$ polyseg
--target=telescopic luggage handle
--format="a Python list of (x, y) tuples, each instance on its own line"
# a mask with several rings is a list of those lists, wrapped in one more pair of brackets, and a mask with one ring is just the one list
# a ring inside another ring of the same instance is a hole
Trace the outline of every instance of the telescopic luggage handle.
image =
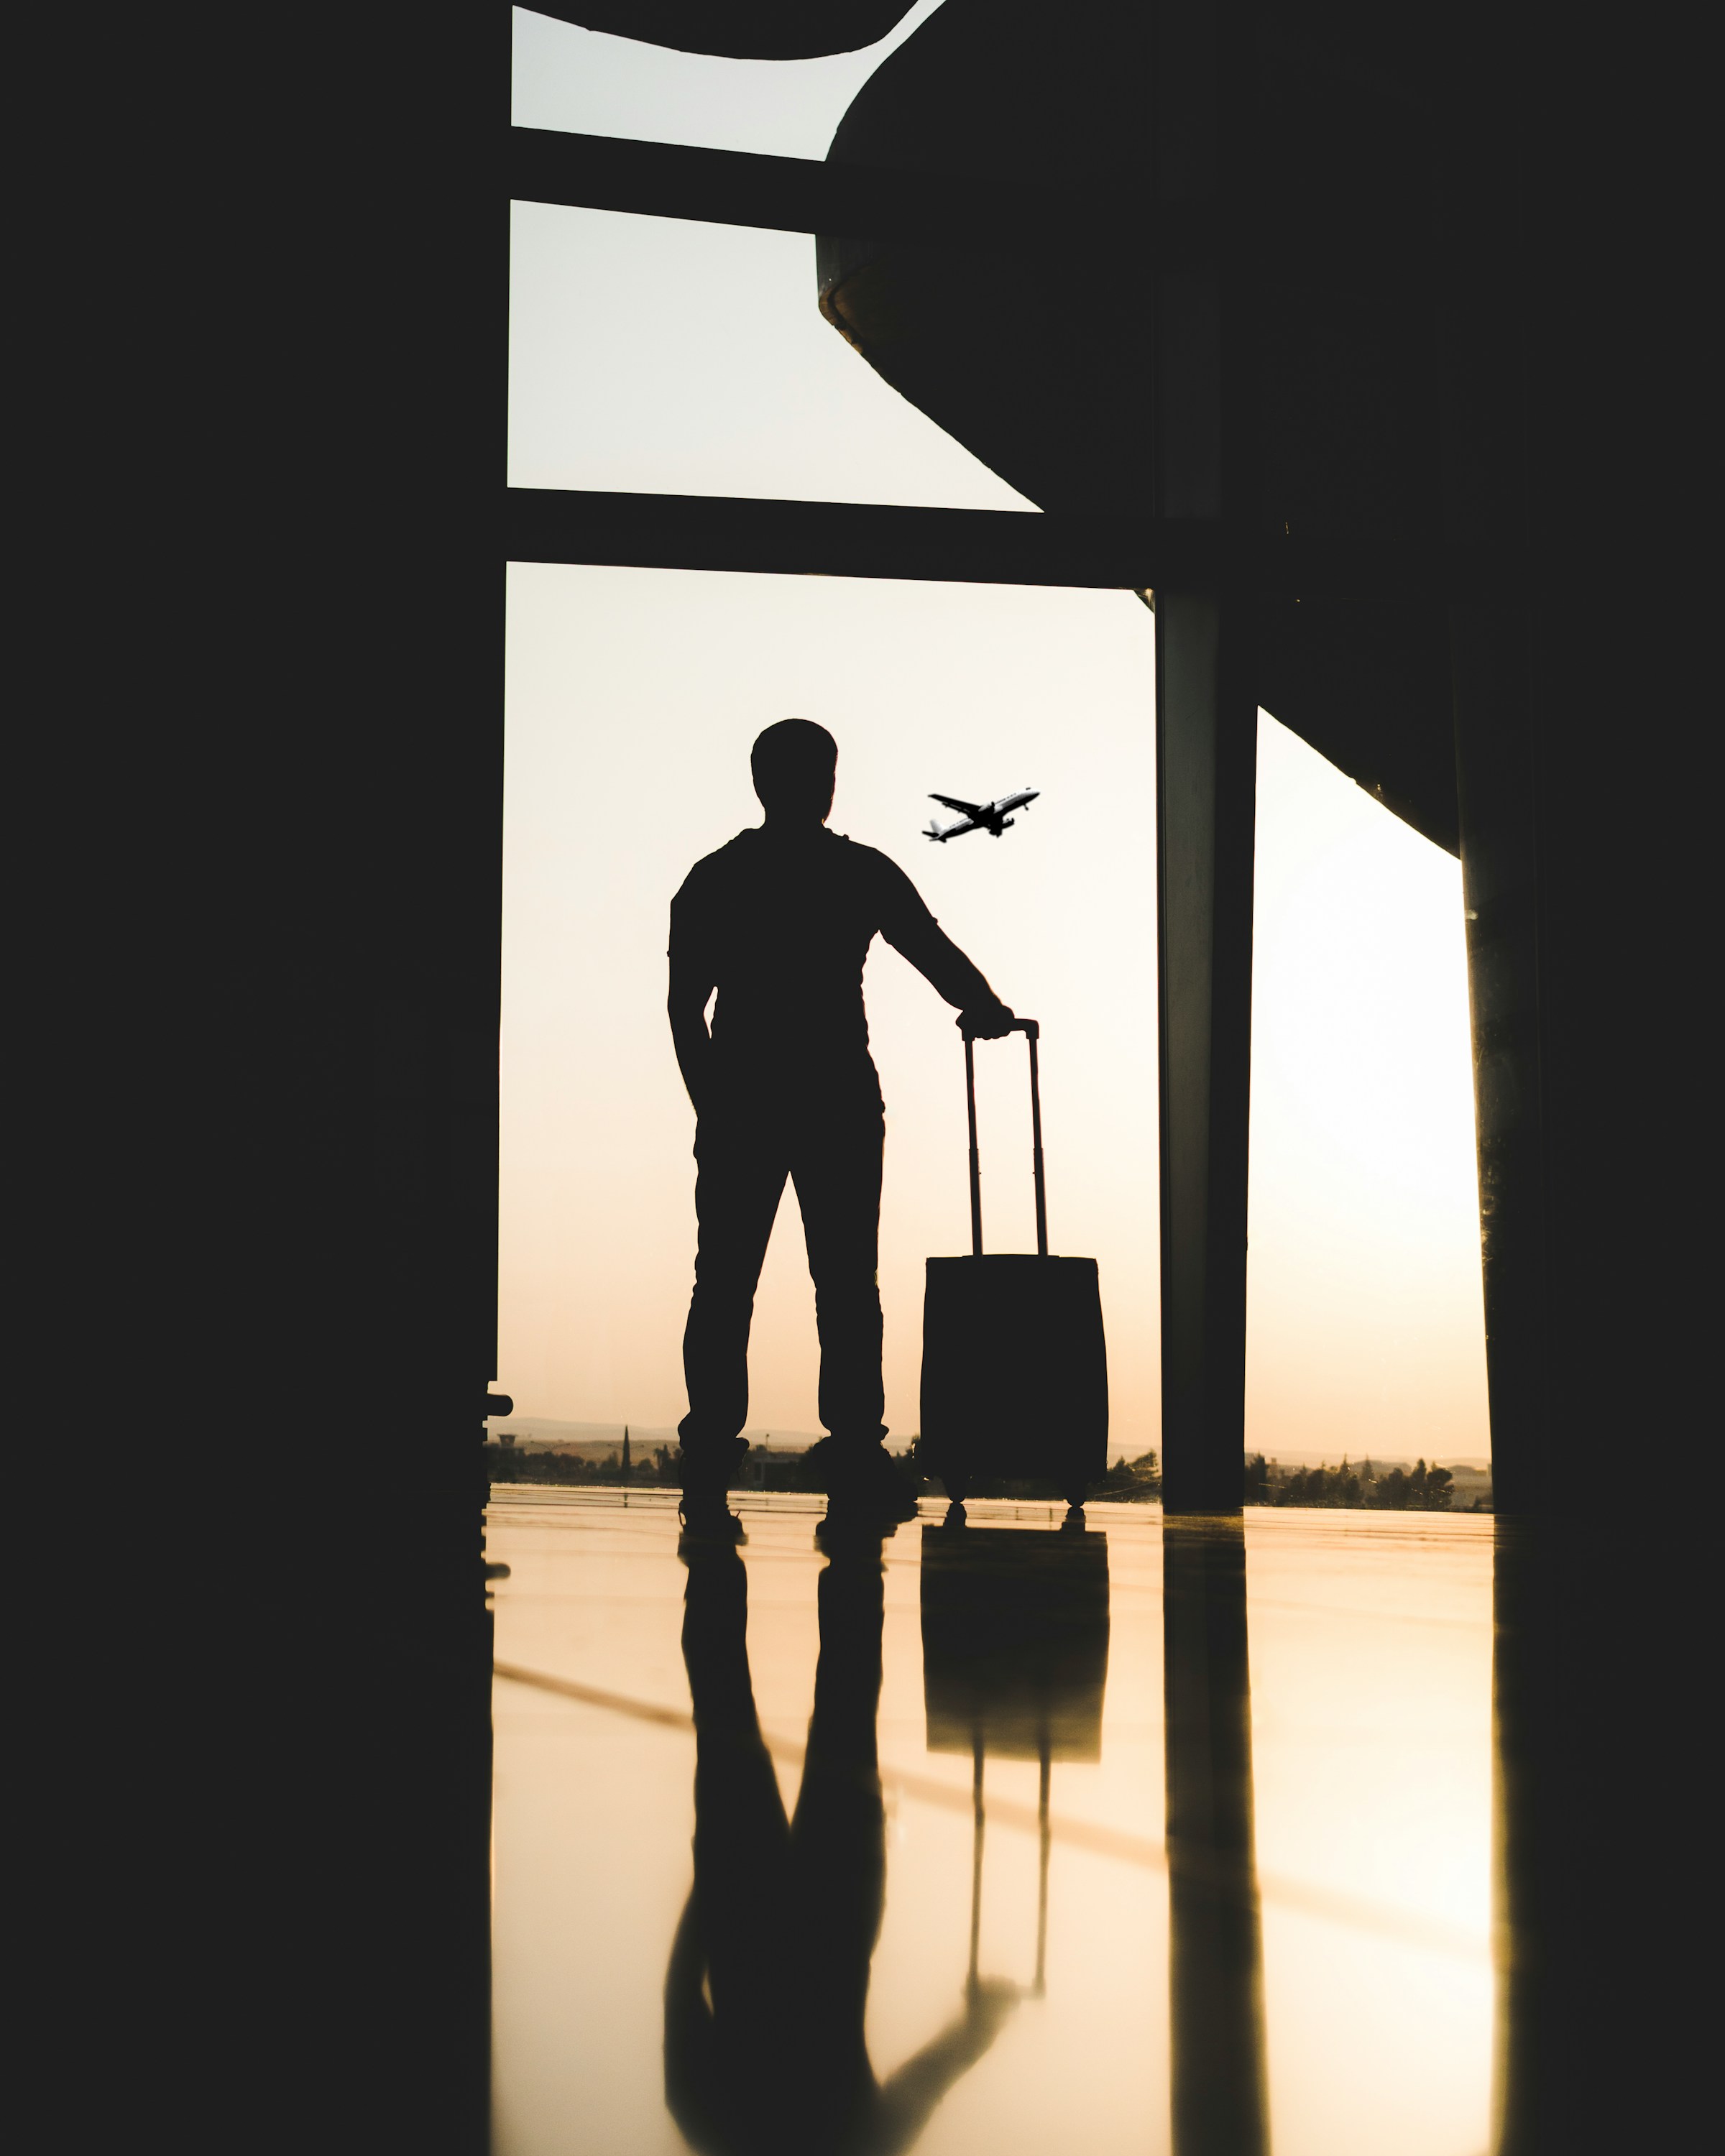
[[(1045, 1178), (1040, 1116), (1038, 1049), (1040, 1026), (1034, 1019), (1014, 1018), (1009, 1030), (1024, 1033), (1028, 1043), (1032, 1117), (1033, 1158), (1038, 1256), (1048, 1256)], [(970, 1194), (973, 1257), (983, 1255), (981, 1216), (980, 1175), (974, 1084), (974, 1036), (967, 1028), (963, 1032), (968, 1122)]]

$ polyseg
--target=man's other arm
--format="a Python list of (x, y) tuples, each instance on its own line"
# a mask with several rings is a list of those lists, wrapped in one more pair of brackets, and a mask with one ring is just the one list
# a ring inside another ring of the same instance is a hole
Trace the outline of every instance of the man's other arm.
[(667, 1008), (677, 1063), (692, 1104), (699, 1116), (709, 1091), (713, 1045), (705, 1013), (715, 985), (714, 968), (702, 939), (691, 931), (681, 893), (671, 906), (669, 958), (670, 983)]
[(943, 999), (960, 1011), (960, 1026), (982, 1038), (999, 1038), (1009, 1030), (1014, 1015), (996, 994), (978, 968), (942, 931), (907, 876), (890, 863), (884, 865), (890, 872), (881, 927), (883, 937), (927, 978)]

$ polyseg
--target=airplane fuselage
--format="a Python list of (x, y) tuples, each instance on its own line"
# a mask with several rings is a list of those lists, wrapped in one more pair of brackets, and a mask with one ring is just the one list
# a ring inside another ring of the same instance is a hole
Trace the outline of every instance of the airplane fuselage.
[(924, 834), (939, 844), (975, 830), (986, 830), (997, 839), (1017, 820), (1013, 812), (1027, 808), (1040, 796), (1037, 789), (1024, 789), (987, 803), (973, 803), (934, 793), (930, 798), (960, 812), (960, 820), (942, 829), (932, 819)]

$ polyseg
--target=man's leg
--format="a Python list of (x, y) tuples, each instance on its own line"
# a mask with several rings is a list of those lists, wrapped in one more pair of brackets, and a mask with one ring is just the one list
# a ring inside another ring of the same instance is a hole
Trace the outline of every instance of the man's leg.
[(704, 1118), (696, 1139), (698, 1243), (695, 1283), (684, 1339), (684, 1363), (690, 1410), (679, 1426), (685, 1491), (719, 1495), (726, 1487), (742, 1449), (739, 1437), (748, 1415), (747, 1351), (754, 1296), (789, 1163), (777, 1135), (755, 1121)]
[(883, 1127), (879, 1105), (833, 1111), (796, 1134), (792, 1162), (815, 1291), (821, 1353), (819, 1415), (829, 1435), (815, 1450), (831, 1503), (824, 1534), (848, 1519), (865, 1530), (915, 1516), (912, 1489), (883, 1450), (882, 1322), (876, 1273)]
[(884, 1124), (879, 1107), (864, 1107), (814, 1119), (795, 1134), (790, 1167), (803, 1221), (809, 1268), (814, 1286), (820, 1348), (819, 1414), (837, 1450), (875, 1449), (885, 1435), (881, 1363), (882, 1318), (878, 1286), (878, 1240)]

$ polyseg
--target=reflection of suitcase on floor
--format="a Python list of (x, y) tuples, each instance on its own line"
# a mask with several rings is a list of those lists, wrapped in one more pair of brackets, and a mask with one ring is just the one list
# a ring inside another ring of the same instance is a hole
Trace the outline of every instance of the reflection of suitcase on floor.
[(921, 1605), (927, 1748), (932, 1752), (985, 1752), (1001, 1758), (1096, 1762), (1101, 1758), (1101, 1723), (1109, 1649), (1109, 1584), (1106, 1537), (1100, 1533), (927, 1525), (921, 1536)]
[(955, 1502), (981, 1476), (1050, 1481), (1073, 1505), (1082, 1505), (1088, 1483), (1106, 1473), (1108, 1416), (1106, 1355), (1096, 1260), (1048, 1255), (1035, 1021), (1019, 1020), (1029, 1041), (1038, 1254), (983, 1255), (973, 1040), (964, 1041), (969, 1126), (973, 1255), (968, 1258), (930, 1258), (927, 1265), (919, 1461), (942, 1481)]
[(984, 1823), (985, 1756), (1039, 1759), (1040, 1883), (1035, 1973), (1030, 1992), (1040, 1996), (1045, 1978), (1051, 1765), (1057, 1760), (1099, 1761), (1109, 1641), (1109, 1592), (1106, 1540), (1101, 1534), (950, 1527), (924, 1526), (921, 1551), (921, 1605), (927, 1748), (932, 1753), (968, 1753), (973, 1758), (973, 1837), (969, 1984), (978, 1984)]

